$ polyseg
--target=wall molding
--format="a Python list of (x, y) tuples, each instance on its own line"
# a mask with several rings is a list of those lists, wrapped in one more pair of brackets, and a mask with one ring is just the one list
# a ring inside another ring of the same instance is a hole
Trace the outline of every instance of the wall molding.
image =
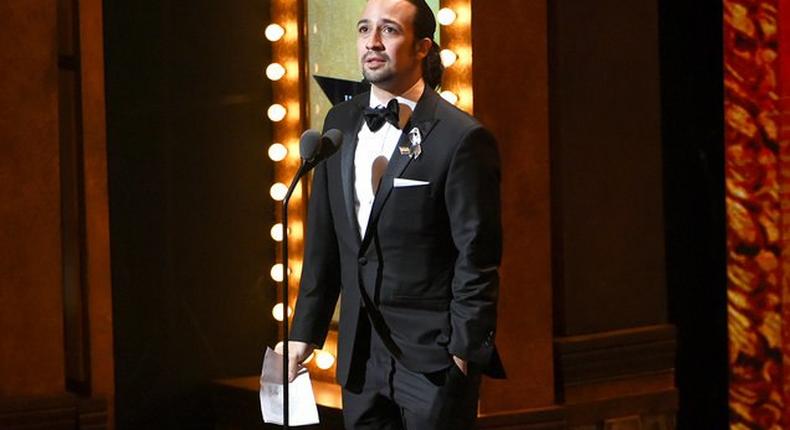
[(25, 397), (18, 397), (7, 399), (0, 399), (0, 428), (7, 430), (61, 430), (103, 430), (108, 428), (108, 413), (106, 400), (99, 398), (83, 398), (72, 395), (64, 394), (55, 396)]
[(569, 400), (568, 395), (583, 386), (604, 385), (633, 385), (623, 381), (638, 379), (641, 384), (660, 387), (667, 382), (672, 387), (676, 345), (675, 328), (668, 324), (657, 325), (586, 335), (560, 337), (555, 339), (555, 364), (558, 395), (560, 399)]

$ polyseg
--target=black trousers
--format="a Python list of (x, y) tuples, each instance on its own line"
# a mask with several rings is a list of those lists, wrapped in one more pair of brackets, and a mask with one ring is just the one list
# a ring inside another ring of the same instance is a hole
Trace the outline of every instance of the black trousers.
[(347, 430), (401, 430), (458, 430), (473, 429), (475, 424), (481, 374), (479, 370), (471, 366), (466, 376), (453, 362), (444, 370), (428, 374), (412, 372), (404, 367), (393, 358), (364, 316), (360, 320), (358, 337), (352, 364), (351, 383), (342, 391), (344, 424)]

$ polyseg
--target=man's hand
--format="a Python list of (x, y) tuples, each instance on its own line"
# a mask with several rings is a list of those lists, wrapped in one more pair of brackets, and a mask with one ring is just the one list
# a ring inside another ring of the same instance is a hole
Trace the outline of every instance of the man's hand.
[[(289, 365), (288, 374), (289, 382), (293, 382), (296, 377), (298, 371), (301, 367), (301, 363), (305, 361), (310, 355), (314, 349), (313, 345), (304, 342), (296, 341), (289, 341), (289, 349), (288, 353), (289, 357)], [(275, 346), (275, 352), (282, 355), (283, 353), (283, 343), (281, 342)]]
[(455, 364), (461, 371), (464, 375), (468, 375), (468, 365), (467, 361), (459, 357), (453, 355), (453, 359)]

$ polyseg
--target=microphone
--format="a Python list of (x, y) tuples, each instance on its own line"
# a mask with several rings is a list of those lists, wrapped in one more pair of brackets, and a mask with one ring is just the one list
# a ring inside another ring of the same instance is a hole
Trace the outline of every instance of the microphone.
[(300, 139), (300, 158), (304, 161), (312, 159), (320, 146), (322, 137), (318, 131), (310, 129), (303, 133)]
[(304, 133), (300, 141), (300, 155), (305, 166), (305, 171), (310, 170), (322, 161), (328, 158), (337, 151), (343, 142), (343, 135), (341, 131), (337, 129), (330, 129), (321, 136), (315, 130), (309, 130)]
[(287, 268), (288, 264), (288, 204), (298, 182), (305, 174), (319, 163), (334, 154), (343, 143), (343, 133), (336, 129), (330, 129), (322, 136), (318, 131), (312, 130), (305, 131), (300, 138), (300, 156), (302, 162), (292, 181), (283, 201), (282, 212), (282, 221), (284, 236), (282, 243), (283, 275), (283, 302), (284, 306), (283, 333), (283, 429), (288, 430), (289, 426), (289, 385), (288, 381), (289, 355), (288, 348), (289, 336), (288, 329), (289, 323), (287, 312), (289, 302), (288, 295), (288, 272)]

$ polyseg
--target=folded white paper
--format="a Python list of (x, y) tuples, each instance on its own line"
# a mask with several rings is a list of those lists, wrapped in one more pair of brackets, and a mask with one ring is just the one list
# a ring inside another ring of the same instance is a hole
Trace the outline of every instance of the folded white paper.
[[(261, 385), (260, 394), (261, 409), (264, 422), (282, 426), (284, 420), (283, 405), (283, 357), (267, 347), (264, 357), (260, 381)], [(296, 378), (289, 385), (289, 426), (299, 426), (310, 425), (319, 423), (318, 411), (308, 371), (304, 367), (298, 373)]]
[(409, 187), (429, 185), (431, 182), (410, 179), (402, 178), (393, 178), (393, 187), (397, 188), (402, 187)]

